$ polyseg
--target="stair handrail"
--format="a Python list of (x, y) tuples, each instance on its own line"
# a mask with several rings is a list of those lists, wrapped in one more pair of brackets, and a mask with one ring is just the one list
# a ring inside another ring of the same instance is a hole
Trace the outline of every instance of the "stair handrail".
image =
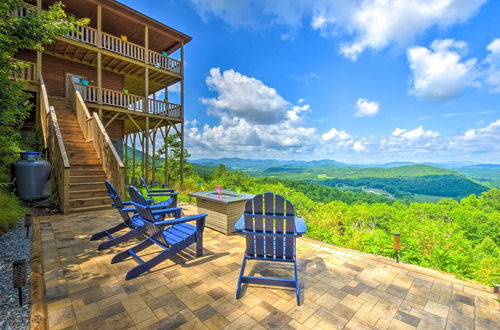
[(59, 197), (60, 210), (64, 213), (69, 212), (69, 193), (70, 165), (56, 114), (54, 107), (49, 105), (48, 96), (45, 83), (42, 76), (40, 78), (40, 120), (42, 131), (44, 145), (47, 150), (48, 159), (51, 165), (51, 174), (53, 186)]
[(86, 140), (92, 140), (95, 149), (101, 161), (107, 177), (112, 183), (120, 194), (124, 194), (125, 190), (124, 178), (125, 176), (125, 167), (122, 161), (110, 139), (100, 118), (96, 113), (90, 114), (90, 113), (78, 89), (76, 84), (72, 81), (71, 96), (71, 101), (84, 136)]

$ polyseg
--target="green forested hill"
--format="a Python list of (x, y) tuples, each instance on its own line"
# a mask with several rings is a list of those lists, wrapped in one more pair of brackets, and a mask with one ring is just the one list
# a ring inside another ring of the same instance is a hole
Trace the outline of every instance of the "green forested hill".
[(341, 201), (349, 204), (358, 203), (383, 203), (392, 204), (396, 200), (379, 195), (361, 191), (345, 191), (338, 188), (318, 183), (293, 180), (288, 180), (270, 179), (266, 178), (256, 181), (260, 184), (282, 184), (297, 191), (302, 193), (315, 202), (328, 203), (334, 201)]
[(407, 193), (429, 195), (446, 197), (459, 198), (465, 197), (471, 194), (480, 194), (490, 188), (484, 186), (469, 179), (455, 174), (446, 174), (444, 175), (427, 175), (408, 177), (375, 177), (355, 178), (333, 179), (328, 179), (320, 181), (325, 184), (331, 186), (345, 185), (359, 187), (370, 187), (384, 190), (399, 197), (404, 197)]
[(328, 165), (326, 166), (317, 166), (295, 167), (286, 166), (278, 167), (269, 167), (261, 174), (265, 176), (276, 176), (299, 179), (333, 178), (365, 178), (370, 177), (385, 178), (408, 177), (413, 177), (433, 175), (448, 175), (452, 174), (457, 175), (454, 171), (427, 165), (414, 165), (386, 168), (368, 168), (346, 167), (341, 167)]
[(493, 188), (500, 188), (500, 168), (488, 168), (468, 167), (459, 168), (455, 169), (458, 172), (468, 177), (481, 182), (481, 183)]

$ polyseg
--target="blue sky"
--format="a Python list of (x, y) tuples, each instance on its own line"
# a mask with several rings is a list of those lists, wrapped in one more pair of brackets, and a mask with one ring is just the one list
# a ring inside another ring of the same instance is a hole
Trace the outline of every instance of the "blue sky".
[[(186, 144), (194, 158), (230, 156), (248, 158), (313, 159), (334, 159), (338, 161), (363, 163), (393, 161), (467, 161), (500, 163), (500, 2), (492, 0), (369, 0), (265, 1), (255, 0), (241, 1), (233, 0), (139, 1), (125, 0), (126, 4), (193, 37), (186, 47), (185, 88)], [(170, 91), (170, 99), (175, 99), (175, 91)]]

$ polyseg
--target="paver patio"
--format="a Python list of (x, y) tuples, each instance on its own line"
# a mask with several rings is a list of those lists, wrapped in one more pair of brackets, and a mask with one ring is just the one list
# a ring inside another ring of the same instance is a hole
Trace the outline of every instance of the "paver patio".
[[(244, 238), (238, 235), (226, 236), (206, 228), (204, 238), (204, 257), (194, 258), (194, 251), (188, 251), (159, 265), (147, 274), (125, 282), (125, 272), (136, 264), (132, 259), (115, 265), (110, 263), (112, 256), (127, 245), (100, 252), (96, 248), (99, 243), (88, 240), (92, 233), (105, 229), (120, 221), (117, 212), (111, 210), (52, 217), (40, 218), (48, 323), (51, 329), (73, 328), (84, 329), (98, 328), (209, 329), (309, 328), (384, 329), (435, 329), (500, 328), (499, 305), (493, 294), (442, 276), (429, 276), (436, 272), (422, 270), (418, 267), (396, 265), (387, 260), (348, 250), (335, 248), (304, 239), (298, 239), (297, 249), (303, 298), (303, 305), (296, 306), (294, 290), (266, 288), (253, 286), (247, 289), (240, 300), (235, 300), (235, 288), (244, 248)], [(292, 275), (292, 265), (259, 264), (249, 264), (247, 269), (258, 275)], [(197, 210), (189, 205), (180, 205), (186, 208), (186, 214), (193, 214)]]

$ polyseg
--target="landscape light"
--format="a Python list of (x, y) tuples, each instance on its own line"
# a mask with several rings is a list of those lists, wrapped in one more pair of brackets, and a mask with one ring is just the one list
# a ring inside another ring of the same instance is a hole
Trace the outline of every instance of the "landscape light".
[(13, 262), (13, 287), (18, 289), (19, 297), (19, 305), (22, 306), (22, 287), (27, 284), (26, 283), (26, 263), (25, 259), (21, 259)]
[(395, 251), (396, 255), (396, 262), (400, 263), (399, 262), (399, 258), (400, 242), (400, 234), (398, 233), (393, 233), (393, 247)]
[(26, 229), (26, 237), (30, 236), (29, 235), (29, 229), (32, 225), (32, 214), (30, 213), (26, 213), (24, 219), (24, 225)]

